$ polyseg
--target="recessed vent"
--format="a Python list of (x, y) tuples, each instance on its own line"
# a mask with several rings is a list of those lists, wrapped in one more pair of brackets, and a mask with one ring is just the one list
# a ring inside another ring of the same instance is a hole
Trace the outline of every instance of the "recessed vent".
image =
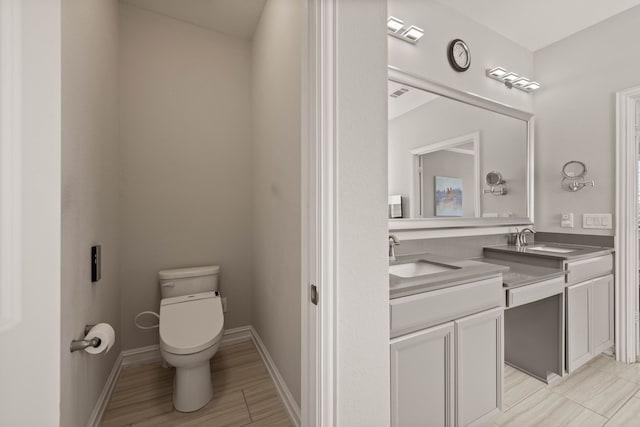
[(409, 89), (403, 87), (388, 95), (393, 98), (397, 98), (402, 95), (410, 91), (409, 90)]

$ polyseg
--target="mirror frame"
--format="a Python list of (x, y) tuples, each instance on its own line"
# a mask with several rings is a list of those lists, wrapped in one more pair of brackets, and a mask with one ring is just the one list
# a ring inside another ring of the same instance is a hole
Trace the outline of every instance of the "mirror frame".
[(405, 72), (393, 66), (388, 66), (388, 80), (430, 92), (440, 96), (459, 101), (477, 107), (521, 120), (527, 123), (527, 212), (526, 216), (502, 218), (413, 218), (389, 219), (389, 230), (407, 230), (490, 227), (527, 225), (534, 224), (534, 130), (535, 118), (532, 113), (520, 110), (476, 94), (455, 89), (410, 73)]

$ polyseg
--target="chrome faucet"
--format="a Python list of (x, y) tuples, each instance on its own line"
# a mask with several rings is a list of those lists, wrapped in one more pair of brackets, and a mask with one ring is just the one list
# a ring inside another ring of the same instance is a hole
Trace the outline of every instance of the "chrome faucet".
[(532, 229), (527, 227), (527, 228), (522, 229), (521, 231), (517, 233), (516, 244), (517, 247), (524, 246), (528, 245), (526, 237), (527, 232), (533, 234), (537, 233)]
[(395, 235), (389, 235), (389, 259), (390, 261), (394, 261), (396, 260), (395, 251), (395, 247), (399, 245), (401, 243)]

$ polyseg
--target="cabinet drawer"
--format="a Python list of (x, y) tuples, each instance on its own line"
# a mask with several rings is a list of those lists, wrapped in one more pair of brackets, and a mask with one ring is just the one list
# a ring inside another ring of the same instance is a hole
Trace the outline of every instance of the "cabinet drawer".
[(563, 276), (533, 284), (511, 289), (507, 291), (507, 307), (515, 307), (538, 300), (540, 300), (563, 292), (565, 281), (564, 276)]
[(390, 301), (390, 309), (391, 337), (395, 337), (427, 327), (439, 324), (485, 310), (504, 306), (504, 294), (501, 275), (495, 277), (437, 290), (395, 299)]
[(567, 275), (567, 283), (570, 284), (578, 283), (593, 278), (610, 274), (613, 272), (613, 255), (606, 255), (598, 257), (575, 261), (568, 261), (565, 268), (570, 271)]

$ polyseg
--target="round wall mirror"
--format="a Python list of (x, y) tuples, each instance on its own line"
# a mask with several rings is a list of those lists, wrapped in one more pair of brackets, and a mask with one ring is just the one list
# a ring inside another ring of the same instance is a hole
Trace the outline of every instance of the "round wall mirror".
[(491, 171), (486, 176), (486, 181), (488, 185), (499, 185), (504, 183), (502, 176), (499, 172)]
[(577, 161), (570, 161), (565, 163), (562, 169), (562, 175), (566, 178), (576, 178), (583, 177), (587, 171), (586, 166), (583, 162)]

